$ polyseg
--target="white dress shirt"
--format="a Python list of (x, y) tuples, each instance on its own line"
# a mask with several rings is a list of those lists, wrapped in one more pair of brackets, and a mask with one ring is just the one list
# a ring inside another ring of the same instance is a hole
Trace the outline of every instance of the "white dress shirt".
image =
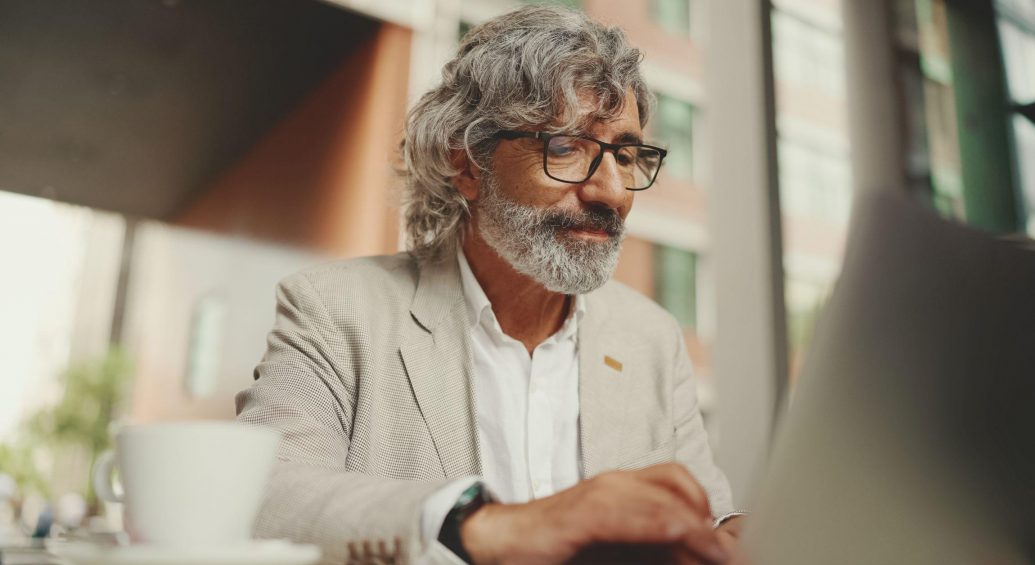
[(426, 501), (422, 517), (422, 533), (427, 541), (436, 540), (445, 517), (463, 491), (478, 480), (483, 481), (491, 493), (502, 502), (519, 503), (548, 496), (574, 485), (582, 478), (578, 426), (579, 407), (578, 388), (578, 324), (585, 311), (584, 296), (575, 295), (572, 311), (559, 331), (537, 346), (530, 356), (522, 343), (504, 334), (485, 294), (461, 250), (458, 257), (463, 290), (470, 320), (477, 432), (483, 477), (470, 477), (453, 482), (439, 490)]
[(538, 345), (530, 356), (524, 344), (504, 334), (487, 298), (461, 252), (459, 259), (463, 288), (470, 318), (475, 389), (477, 429), (484, 480), (490, 491), (504, 503), (518, 503), (547, 496), (576, 484), (580, 478), (578, 431), (579, 402), (578, 395), (579, 366), (577, 352), (578, 322), (584, 314), (584, 299), (576, 295), (573, 308), (560, 330)]

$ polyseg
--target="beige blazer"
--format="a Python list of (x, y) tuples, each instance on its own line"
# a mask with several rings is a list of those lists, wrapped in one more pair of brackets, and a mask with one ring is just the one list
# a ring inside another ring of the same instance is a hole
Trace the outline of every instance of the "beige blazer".
[[(278, 458), (256, 526), (256, 535), (317, 544), (324, 550), (324, 563), (403, 563), (426, 552), (420, 538), (419, 521), (424, 498), (454, 478), (481, 474), (476, 430), (469, 326), (456, 259), (422, 268), (407, 254), (335, 262), (309, 269), (283, 280), (278, 287), (276, 320), (268, 339), (268, 350), (255, 370), (255, 384), (237, 396), (238, 420), (277, 429), (284, 435)], [(714, 515), (733, 510), (728, 483), (713, 461), (699, 412), (691, 368), (681, 332), (673, 318), (647, 298), (613, 281), (587, 296), (586, 313), (579, 325), (579, 363), (580, 437), (584, 477), (590, 477), (609, 469), (635, 469), (674, 459), (686, 465), (708, 492)], [(385, 554), (382, 562), (370, 557)]]

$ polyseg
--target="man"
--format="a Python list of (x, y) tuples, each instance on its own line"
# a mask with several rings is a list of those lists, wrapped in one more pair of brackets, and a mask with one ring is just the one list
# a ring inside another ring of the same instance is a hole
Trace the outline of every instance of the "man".
[(737, 519), (714, 525), (733, 512), (728, 482), (713, 462), (699, 414), (689, 361), (678, 324), (654, 303), (610, 280), (635, 192), (653, 184), (665, 152), (642, 141), (653, 100), (639, 72), (640, 51), (628, 46), (622, 33), (560, 8), (526, 7), (471, 30), (444, 71), (442, 84), (421, 99), (408, 117), (404, 145), (408, 253), (322, 265), (286, 279), (278, 288), (277, 319), (253, 387), (238, 396), (239, 420), (280, 429), (285, 439), (256, 527), (258, 534), (320, 544), (327, 563), (388, 561), (552, 564), (578, 560), (661, 558), (682, 563), (724, 562), (736, 533)]

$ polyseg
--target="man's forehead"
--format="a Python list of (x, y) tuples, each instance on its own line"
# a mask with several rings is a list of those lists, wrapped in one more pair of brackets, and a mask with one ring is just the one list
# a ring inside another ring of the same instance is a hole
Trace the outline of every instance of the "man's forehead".
[(613, 138), (614, 142), (624, 143), (641, 142), (643, 137), (637, 101), (634, 92), (630, 88), (626, 90), (625, 99), (620, 112), (613, 114), (601, 112), (599, 100), (595, 94), (584, 92), (579, 94), (579, 117), (576, 133), (598, 137), (604, 134)]

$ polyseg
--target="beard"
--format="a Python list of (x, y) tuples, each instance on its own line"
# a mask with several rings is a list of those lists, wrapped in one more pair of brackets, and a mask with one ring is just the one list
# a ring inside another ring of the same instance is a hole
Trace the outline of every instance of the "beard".
[[(490, 247), (516, 270), (541, 284), (549, 291), (565, 294), (583, 294), (599, 288), (610, 279), (615, 269), (624, 234), (624, 222), (616, 210), (597, 204), (583, 211), (571, 212), (517, 203), (504, 196), (495, 177), (486, 174), (483, 181), (477, 207), (479, 214), (477, 229), (479, 234)], [(604, 232), (609, 237), (602, 241), (587, 240), (576, 236), (571, 232), (579, 229)]]

